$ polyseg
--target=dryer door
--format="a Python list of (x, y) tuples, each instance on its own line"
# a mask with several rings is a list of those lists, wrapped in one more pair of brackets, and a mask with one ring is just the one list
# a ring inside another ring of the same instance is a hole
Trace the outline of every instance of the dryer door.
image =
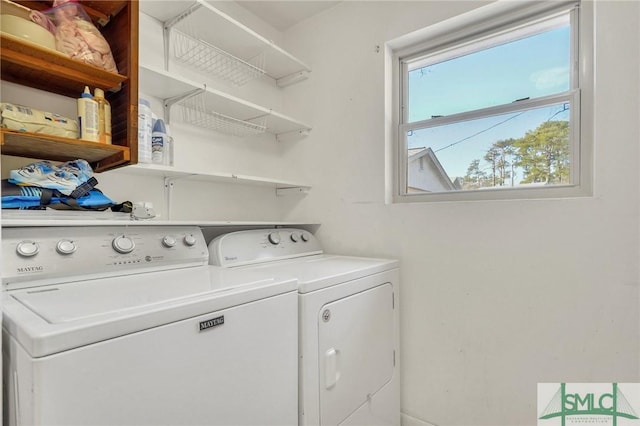
[(324, 305), (319, 312), (318, 323), (319, 334), (320, 388), (320, 424), (325, 425), (338, 425), (392, 379), (394, 368), (393, 286), (388, 283)]

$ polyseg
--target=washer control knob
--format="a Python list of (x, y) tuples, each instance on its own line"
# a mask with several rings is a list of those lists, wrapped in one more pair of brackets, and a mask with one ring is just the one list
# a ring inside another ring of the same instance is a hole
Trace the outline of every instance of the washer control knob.
[(168, 248), (174, 247), (176, 243), (176, 239), (173, 236), (167, 235), (163, 237), (162, 242), (163, 246), (167, 247)]
[(280, 242), (280, 236), (278, 232), (273, 232), (268, 235), (268, 239), (270, 243), (274, 245), (278, 245)]
[(68, 255), (73, 253), (76, 251), (77, 247), (74, 241), (66, 239), (64, 239), (57, 242), (56, 249), (57, 252), (62, 255)]
[(112, 242), (112, 246), (115, 251), (122, 254), (126, 254), (132, 252), (135, 247), (135, 243), (131, 238), (124, 235), (122, 235), (115, 238)]
[(36, 255), (39, 251), (39, 246), (36, 242), (28, 240), (24, 240), (19, 243), (16, 247), (16, 251), (20, 256), (27, 257), (31, 257)]
[(301, 232), (300, 237), (303, 242), (305, 242), (309, 241), (309, 237), (308, 234), (304, 233), (302, 233)]
[(291, 241), (295, 243), (299, 241), (299, 237), (295, 233), (291, 233), (290, 236)]
[(192, 234), (187, 234), (184, 238), (184, 244), (186, 244), (188, 246), (193, 246), (195, 245), (197, 241), (194, 235)]

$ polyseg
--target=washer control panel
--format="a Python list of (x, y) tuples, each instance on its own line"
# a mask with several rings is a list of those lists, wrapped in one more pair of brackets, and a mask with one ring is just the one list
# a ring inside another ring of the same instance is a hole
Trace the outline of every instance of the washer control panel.
[(321, 246), (315, 236), (306, 230), (290, 228), (252, 230), (241, 231), (224, 234), (216, 238), (209, 243), (210, 264), (221, 266), (238, 266), (275, 260), (299, 257), (322, 253)]
[(118, 226), (4, 228), (2, 238), (3, 257), (2, 280), (5, 287), (13, 283), (21, 283), (32, 281), (52, 280), (56, 282), (70, 280), (77, 280), (89, 275), (95, 277), (129, 274), (141, 270), (158, 270), (208, 264), (208, 248), (200, 228), (193, 226), (170, 226), (124, 225)]

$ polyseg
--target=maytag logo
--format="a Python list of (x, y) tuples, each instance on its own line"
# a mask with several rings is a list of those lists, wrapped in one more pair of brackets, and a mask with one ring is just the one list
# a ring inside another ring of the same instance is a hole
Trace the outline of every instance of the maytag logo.
[(219, 326), (224, 324), (224, 316), (221, 316), (207, 320), (199, 322), (199, 331), (203, 331), (209, 329), (213, 327)]
[(24, 274), (40, 272), (44, 271), (44, 267), (40, 265), (39, 266), (19, 267), (16, 269), (18, 274)]
[(640, 383), (538, 383), (538, 406), (539, 410), (538, 425), (542, 426), (591, 425), (595, 424), (604, 425), (622, 426), (640, 425), (640, 420), (637, 413), (640, 409)]

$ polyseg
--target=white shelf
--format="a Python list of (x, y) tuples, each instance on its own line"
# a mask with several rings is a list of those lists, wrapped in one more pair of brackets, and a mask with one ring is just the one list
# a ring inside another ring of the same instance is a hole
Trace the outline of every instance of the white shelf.
[(241, 60), (249, 63), (257, 56), (264, 55), (264, 73), (277, 80), (301, 72), (310, 72), (311, 70), (308, 66), (266, 38), (202, 0), (198, 0), (192, 3), (174, 0), (172, 1), (150, 2), (140, 2), (140, 11), (164, 23), (174, 25), (182, 31), (185, 27), (198, 28), (197, 38), (218, 48)]
[(120, 173), (149, 176), (155, 176), (167, 178), (174, 180), (185, 179), (214, 182), (231, 183), (273, 187), (279, 195), (298, 194), (306, 193), (311, 187), (310, 185), (303, 183), (277, 179), (246, 175), (223, 172), (188, 171), (176, 169), (175, 167), (151, 164), (140, 163), (118, 169), (111, 173)]
[[(140, 1), (140, 11), (163, 23), (164, 32), (165, 65), (163, 69), (140, 64), (139, 71), (140, 90), (145, 94), (163, 100), (164, 117), (167, 122), (174, 120), (216, 131), (242, 137), (265, 132), (275, 135), (277, 141), (293, 141), (305, 136), (311, 131), (310, 126), (265, 106), (258, 105), (171, 72), (169, 57), (182, 62), (189, 67), (238, 85), (265, 74), (276, 80), (277, 87), (283, 87), (305, 80), (311, 71), (309, 67), (264, 37), (202, 0), (191, 1), (169, 0), (165, 1)], [(307, 184), (263, 177), (220, 172), (185, 170), (155, 164), (138, 164), (119, 169), (118, 172), (148, 176), (157, 176), (165, 179), (167, 211), (171, 210), (171, 195), (172, 181), (183, 179), (273, 187), (277, 196), (293, 196), (307, 193), (311, 187)]]
[[(139, 71), (140, 84), (142, 92), (164, 100), (166, 105), (168, 100), (181, 97), (198, 90), (202, 90), (206, 109), (213, 113), (217, 113), (253, 124), (266, 125), (266, 131), (277, 136), (292, 132), (309, 132), (312, 128), (306, 124), (273, 110), (247, 101), (218, 90), (206, 87), (204, 84), (198, 83), (157, 68), (141, 65)], [(165, 119), (170, 120), (170, 102), (166, 109)]]
[(255, 228), (300, 227), (315, 229), (319, 227), (319, 223), (286, 221), (220, 221), (198, 220), (168, 220), (162, 219), (132, 220), (129, 214), (119, 213), (119, 217), (113, 217), (117, 214), (109, 212), (88, 212), (49, 210), (30, 211), (26, 210), (2, 210), (2, 227), (34, 227), (105, 226), (142, 225), (152, 226), (157, 225), (175, 225), (198, 226), (205, 228), (210, 227), (233, 228), (242, 228), (246, 229)]
[(205, 228), (211, 227), (253, 229), (292, 227), (296, 228), (307, 227), (314, 229), (318, 228), (320, 225), (316, 223), (298, 222), (243, 221), (214, 221), (192, 220), (162, 220), (158, 219), (138, 220), (133, 220), (129, 217), (122, 219), (79, 219), (55, 217), (46, 219), (42, 218), (15, 219), (11, 218), (7, 219), (3, 215), (2, 222), (2, 228), (21, 227), (65, 227), (74, 226), (78, 227), (91, 226), (106, 226), (143, 225), (147, 226), (168, 225), (198, 226)]

